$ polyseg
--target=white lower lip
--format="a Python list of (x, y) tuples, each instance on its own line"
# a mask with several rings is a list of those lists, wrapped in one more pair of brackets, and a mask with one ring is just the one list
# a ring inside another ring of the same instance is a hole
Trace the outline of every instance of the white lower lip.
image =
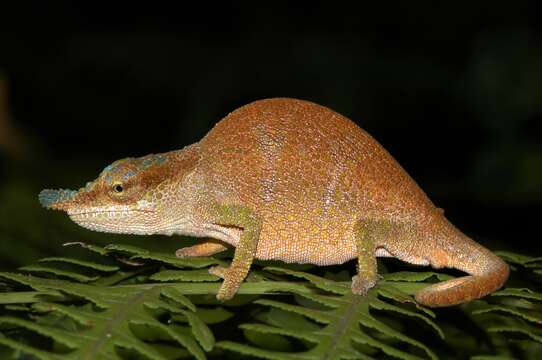
[(85, 218), (101, 216), (105, 215), (108, 217), (124, 216), (128, 216), (135, 213), (142, 213), (153, 214), (154, 211), (146, 209), (145, 210), (141, 209), (124, 209), (122, 210), (97, 210), (87, 211), (73, 212), (68, 214), (69, 216), (74, 217), (81, 217)]

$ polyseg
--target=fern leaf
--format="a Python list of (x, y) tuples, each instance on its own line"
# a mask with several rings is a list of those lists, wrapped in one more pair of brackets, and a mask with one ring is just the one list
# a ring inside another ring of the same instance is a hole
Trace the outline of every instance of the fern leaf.
[(64, 278), (68, 278), (82, 283), (86, 283), (97, 280), (100, 276), (89, 276), (71, 271), (67, 271), (59, 268), (45, 266), (38, 264), (32, 265), (21, 267), (19, 270), (27, 272), (36, 273), (44, 273), (53, 274)]
[(71, 333), (65, 330), (57, 329), (37, 323), (33, 321), (10, 317), (3, 316), (5, 317), (0, 317), (0, 324), (6, 324), (15, 325), (35, 332), (39, 334), (50, 338), (70, 348), (75, 349), (79, 345), (78, 336)]
[(46, 313), (53, 312), (58, 314), (63, 315), (73, 320), (79, 324), (86, 327), (94, 324), (97, 319), (90, 311), (86, 311), (83, 309), (72, 306), (68, 306), (57, 303), (53, 303), (41, 302), (33, 304), (32, 308), (38, 313)]
[(39, 262), (45, 262), (49, 263), (52, 262), (65, 263), (77, 265), (86, 268), (103, 272), (114, 272), (119, 270), (118, 266), (107, 265), (79, 259), (68, 258), (62, 257), (50, 257), (44, 258), (39, 260)]
[(27, 344), (19, 342), (7, 337), (0, 333), (0, 344), (20, 352), (34, 357), (40, 360), (59, 360), (60, 358), (49, 352), (41, 350)]
[(215, 343), (215, 339), (213, 334), (206, 324), (195, 314), (191, 312), (187, 311), (183, 311), (183, 313), (186, 317), (196, 340), (197, 340), (204, 350), (209, 351), (213, 348)]
[[(154, 360), (185, 358), (223, 358), (225, 351), (266, 359), (351, 359), (392, 358), (409, 360), (445, 358), (508, 359), (511, 354), (519, 354), (527, 359), (536, 359), (542, 348), (542, 294), (526, 284), (533, 280), (540, 282), (542, 259), (502, 252), (502, 257), (514, 265), (511, 281), (522, 276), (519, 287), (510, 287), (452, 310), (469, 319), (484, 337), (478, 338), (465, 329), (454, 329), (454, 323), (439, 315), (448, 310), (431, 310), (416, 304), (411, 295), (431, 282), (447, 280), (450, 276), (434, 272), (399, 272), (387, 274), (365, 297), (351, 294), (350, 275), (345, 271), (323, 277), (279, 265), (262, 269), (255, 265), (251, 275), (242, 285), (234, 299), (221, 305), (214, 297), (221, 283), (205, 267), (226, 264), (222, 260), (211, 258), (179, 259), (171, 254), (158, 253), (127, 245), (97, 246), (71, 242), (92, 252), (93, 261), (59, 257), (42, 259), (39, 263), (20, 269), (33, 275), (17, 273), (0, 273), (1, 286), (6, 292), (0, 293), (0, 357), (12, 352), (43, 360), (147, 358)], [(456, 355), (446, 354), (451, 347)]]
[[(393, 329), (371, 314), (370, 308), (391, 310), (392, 309), (404, 315), (424, 320), (426, 324), (435, 329), (439, 336), (444, 335), (438, 326), (423, 314), (410, 311), (390, 303), (386, 303), (378, 298), (379, 288), (393, 286), (384, 282), (380, 283), (364, 297), (352, 294), (349, 288), (342, 284), (318, 276), (297, 271), (273, 267), (265, 270), (281, 273), (308, 280), (312, 284), (326, 292), (322, 294), (297, 294), (325, 307), (311, 308), (276, 300), (259, 299), (255, 303), (274, 308), (310, 319), (324, 325), (314, 330), (293, 330), (274, 325), (244, 324), (243, 328), (248, 330), (277, 335), (281, 335), (311, 342), (314, 346), (307, 351), (295, 354), (298, 358), (309, 359), (353, 359), (362, 358), (363, 354), (356, 348), (356, 343), (370, 346), (379, 350), (388, 355), (407, 360), (423, 358), (391, 346), (370, 335), (365, 329), (376, 331), (377, 335), (395, 339), (408, 345), (418, 348), (427, 358), (436, 359), (437, 355), (421, 342), (413, 339)], [(270, 359), (286, 359), (285, 354), (264, 349), (260, 349), (250, 345), (227, 342), (218, 342), (217, 346), (230, 350), (259, 357)]]
[(147, 311), (147, 304), (162, 303), (166, 309), (168, 305), (161, 300), (162, 289), (159, 285), (146, 288), (130, 287), (104, 288), (83, 284), (76, 284), (61, 280), (43, 279), (23, 275), (3, 273), (2, 276), (37, 289), (53, 289), (77, 296), (91, 302), (103, 310), (90, 313), (86, 310), (59, 306), (38, 305), (38, 311), (47, 310), (65, 315), (91, 326), (86, 329), (81, 329), (73, 339), (65, 331), (40, 325), (28, 320), (18, 320), (7, 318), (0, 318), (0, 323), (8, 322), (49, 337), (58, 342), (75, 349), (65, 359), (117, 359), (117, 348), (129, 349), (151, 359), (162, 360), (163, 356), (152, 346), (134, 336), (131, 327), (135, 324), (143, 324), (157, 329), (168, 335), (170, 339), (185, 347), (196, 359), (205, 359), (204, 352), (194, 339), (198, 339), (208, 350), (212, 348), (213, 343), (201, 322), (195, 321), (190, 311), (195, 309), (188, 299), (180, 294), (171, 295), (171, 290), (167, 292), (169, 296), (188, 309), (184, 314), (192, 317), (192, 322), (197, 323), (198, 327), (194, 328), (194, 335), (190, 336), (178, 331), (178, 327), (161, 323)]
[(202, 282), (211, 281), (216, 281), (220, 279), (220, 278), (216, 276), (209, 273), (207, 269), (199, 269), (195, 270), (166, 270), (153, 274), (149, 279), (162, 282), (177, 281)]
[(158, 261), (177, 267), (186, 268), (184, 267), (197, 268), (201, 268), (213, 265), (226, 265), (223, 261), (210, 257), (183, 258), (179, 258), (172, 254), (160, 253), (153, 252), (133, 246), (127, 245), (109, 245), (104, 248), (109, 252), (118, 252), (128, 254), (131, 259), (152, 260)]

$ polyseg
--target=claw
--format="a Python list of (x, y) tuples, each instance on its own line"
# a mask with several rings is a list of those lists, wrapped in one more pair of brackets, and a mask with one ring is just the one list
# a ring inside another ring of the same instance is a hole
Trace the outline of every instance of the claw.
[(369, 290), (375, 286), (378, 280), (379, 279), (368, 279), (360, 276), (360, 275), (356, 275), (352, 277), (352, 283), (351, 287), (354, 294), (362, 295), (363, 296), (367, 294)]
[(208, 271), (210, 274), (214, 275), (223, 279), (225, 279), (228, 271), (228, 268), (223, 266), (218, 265), (216, 266), (210, 267)]

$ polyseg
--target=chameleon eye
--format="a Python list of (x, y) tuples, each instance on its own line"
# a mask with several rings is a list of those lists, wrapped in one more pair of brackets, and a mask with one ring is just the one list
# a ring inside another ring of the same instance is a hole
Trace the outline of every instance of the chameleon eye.
[(120, 184), (117, 184), (113, 186), (113, 190), (117, 193), (122, 193), (124, 191), (124, 187)]

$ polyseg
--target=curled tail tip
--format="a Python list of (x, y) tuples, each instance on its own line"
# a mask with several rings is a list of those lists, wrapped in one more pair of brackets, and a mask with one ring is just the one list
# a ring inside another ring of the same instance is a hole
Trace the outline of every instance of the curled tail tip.
[(501, 288), (505, 284), (509, 277), (510, 273), (510, 268), (508, 264), (503, 260), (499, 257), (495, 255), (496, 256), (498, 261), (497, 261), (495, 266), (496, 268), (494, 271), (494, 275), (496, 279), (496, 287), (492, 292), (497, 290)]
[(465, 276), (446, 281), (431, 285), (419, 291), (415, 295), (415, 299), (419, 304), (431, 307), (441, 307), (457, 305), (484, 297), (501, 288), (508, 279), (510, 271), (508, 264), (494, 254), (491, 254), (495, 257), (489, 261), (489, 265), (481, 274)]

